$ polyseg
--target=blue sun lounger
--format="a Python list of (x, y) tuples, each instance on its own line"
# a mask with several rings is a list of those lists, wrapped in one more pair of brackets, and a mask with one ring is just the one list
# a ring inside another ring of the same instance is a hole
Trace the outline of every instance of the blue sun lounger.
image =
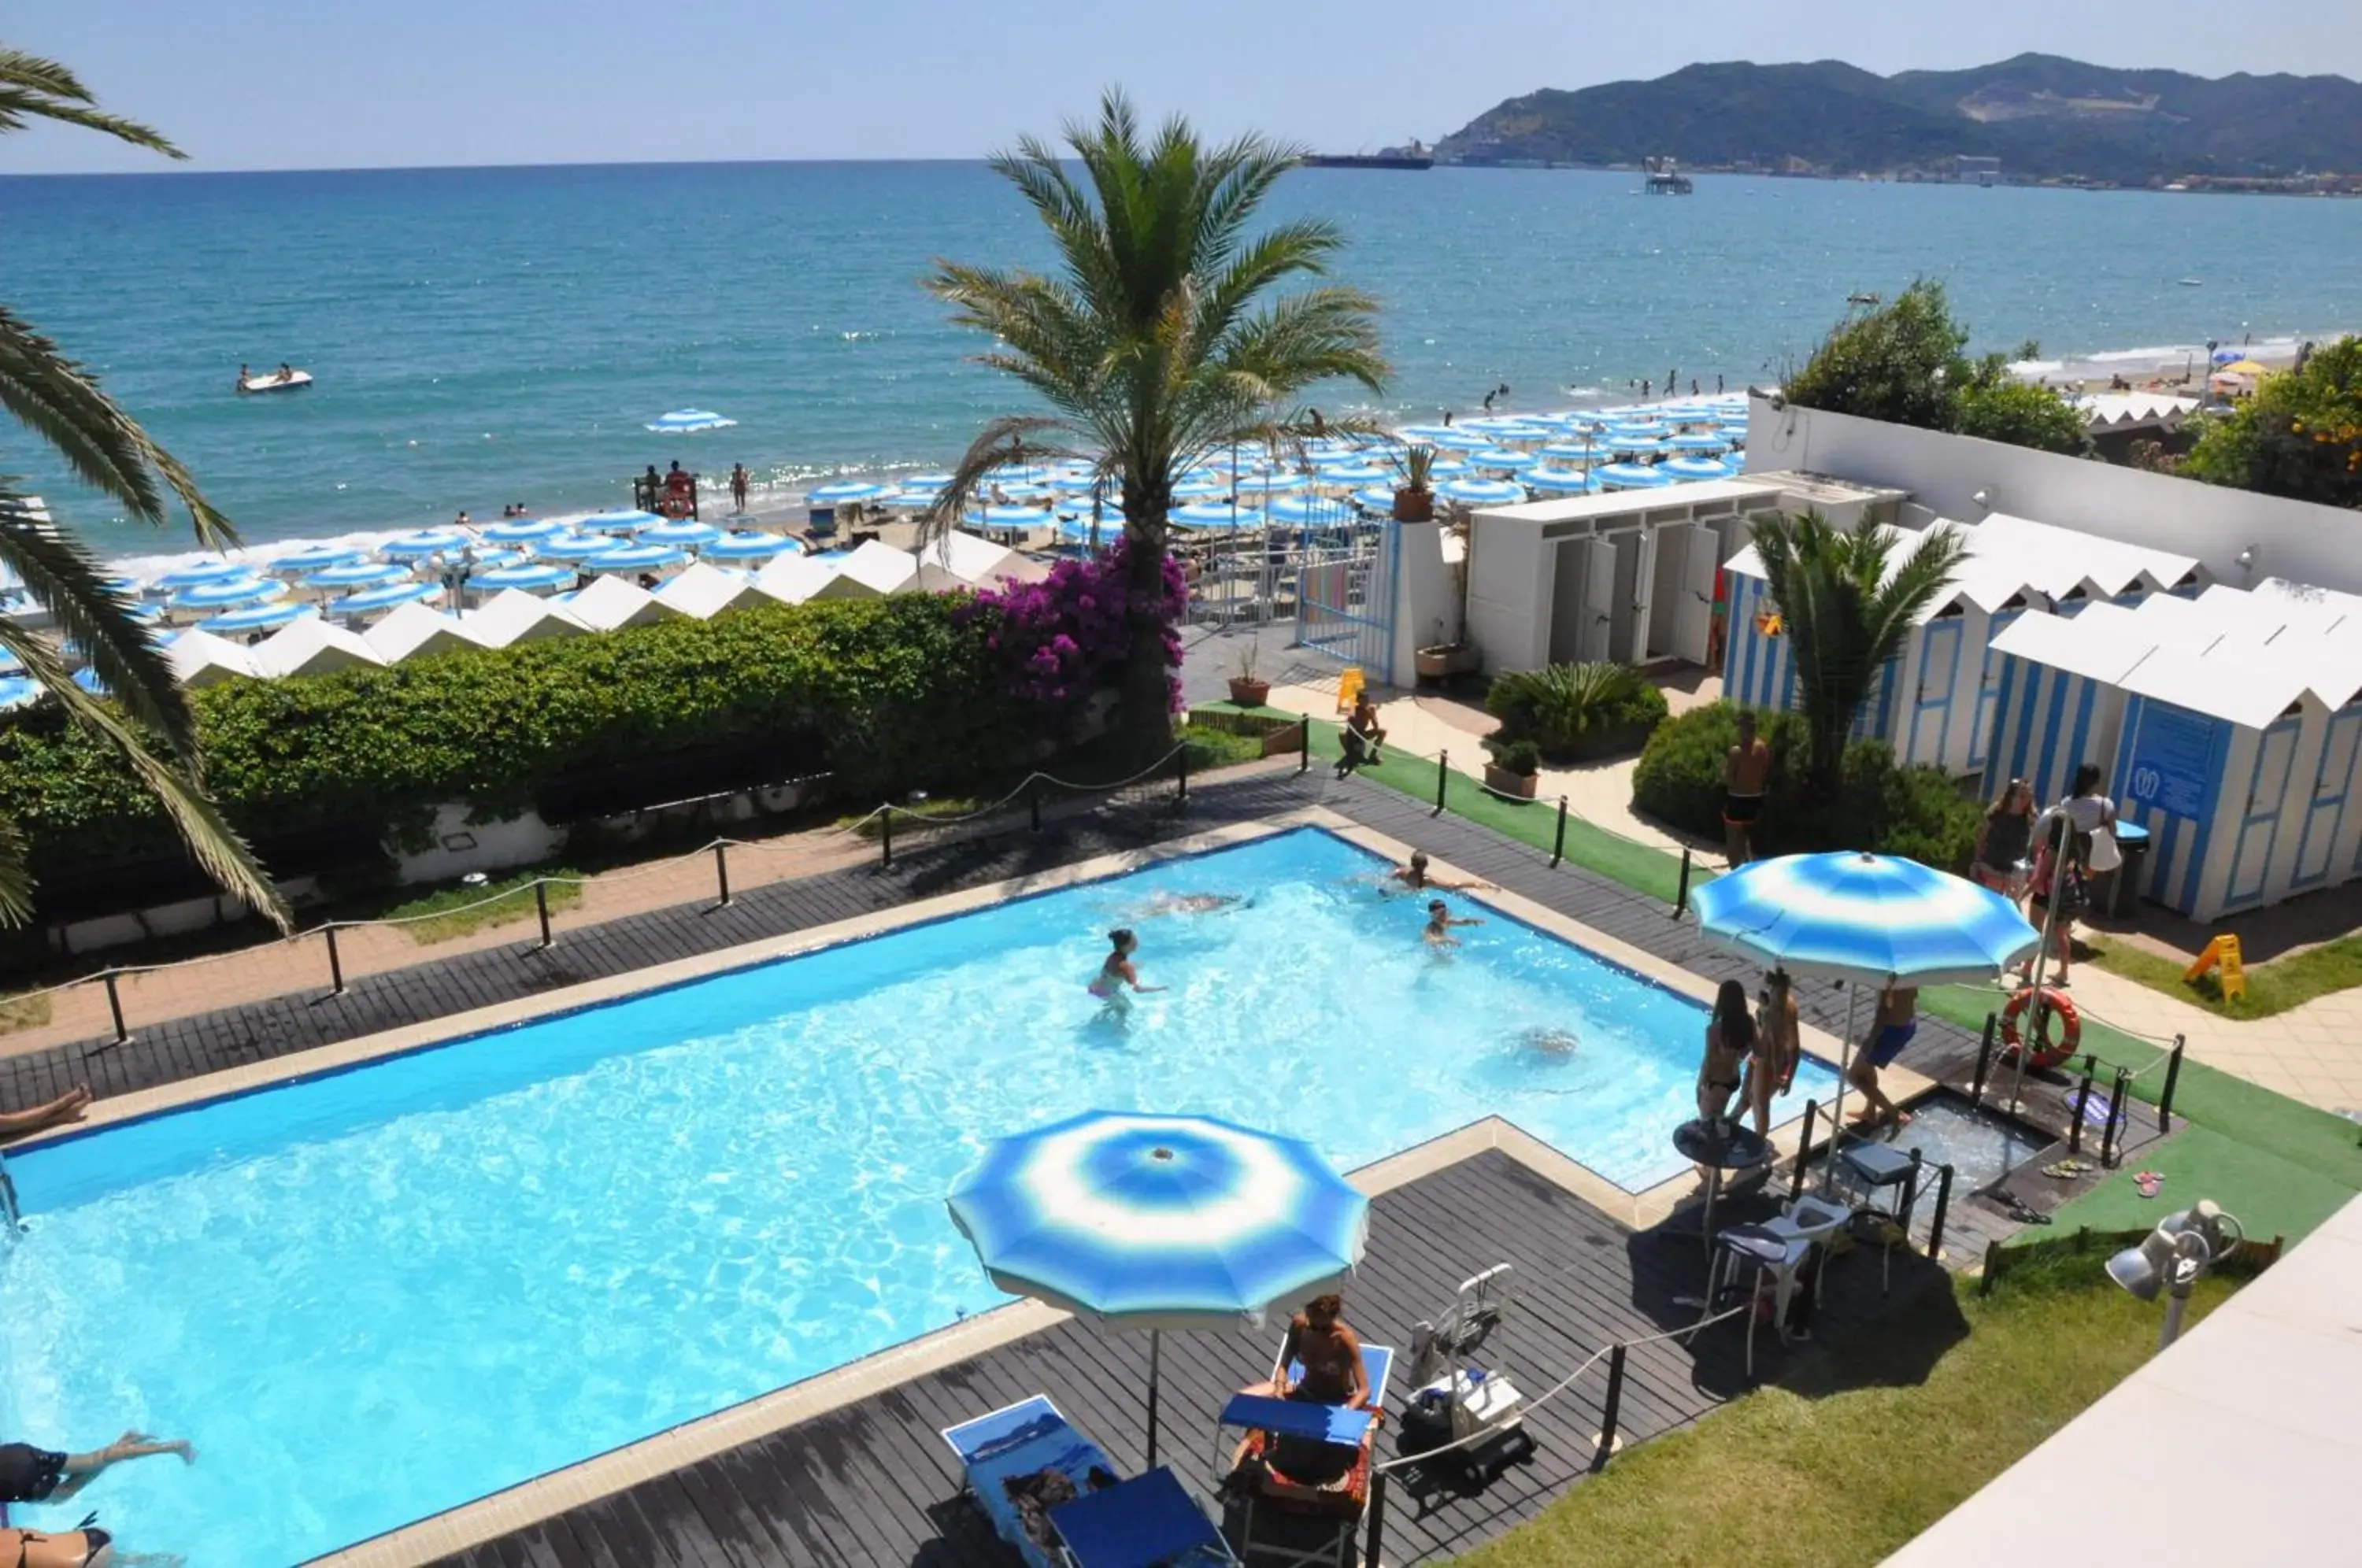
[[(1242, 1428), (1249, 1435), (1237, 1452), (1231, 1477), (1244, 1500), (1243, 1551), (1248, 1558), (1266, 1557), (1295, 1568), (1321, 1563), (1344, 1568), (1353, 1560), (1353, 1534), (1368, 1505), (1376, 1428), (1382, 1419), (1395, 1352), (1389, 1347), (1364, 1343), (1362, 1351), (1370, 1402), (1363, 1409), (1243, 1394), (1232, 1397), (1218, 1419), (1217, 1443), (1221, 1428)], [(1315, 1541), (1260, 1541), (1254, 1518), (1258, 1506), (1269, 1506), (1286, 1513), (1330, 1520), (1334, 1532)], [(1315, 1480), (1287, 1474), (1281, 1445), (1290, 1441), (1342, 1450), (1339, 1473)], [(1302, 1378), (1302, 1365), (1292, 1361), (1286, 1368), (1291, 1384)]]
[[(941, 1435), (960, 1461), (969, 1491), (997, 1529), (1033, 1568), (1215, 1568), (1238, 1562), (1211, 1522), (1165, 1467), (1093, 1492), (1092, 1471), (1112, 1475), (1115, 1469), (1103, 1450), (1072, 1426), (1045, 1396), (1037, 1396), (942, 1431)], [(1029, 1532), (1005, 1483), (1046, 1470), (1057, 1470), (1074, 1483), (1076, 1497), (1049, 1510), (1047, 1518), (1055, 1541), (1046, 1547)]]

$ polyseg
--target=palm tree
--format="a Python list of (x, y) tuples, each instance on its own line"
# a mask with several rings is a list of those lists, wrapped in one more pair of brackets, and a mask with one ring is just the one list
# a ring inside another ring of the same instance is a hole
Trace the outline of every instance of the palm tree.
[(1948, 582), (1964, 552), (1964, 540), (1948, 525), (1927, 531), (1898, 566), (1890, 558), (1901, 536), (1866, 516), (1850, 531), (1838, 529), (1816, 513), (1792, 519), (1775, 514), (1753, 524), (1750, 537), (1763, 566), (1769, 591), (1794, 645), (1796, 673), (1809, 739), (1811, 783), (1832, 796), (1840, 784), (1843, 756), (1852, 726), (1882, 666), (1899, 654), (1920, 613)]
[(1310, 413), (1276, 413), (1318, 381), (1344, 377), (1377, 393), (1389, 369), (1377, 345), (1375, 300), (1360, 290), (1318, 282), (1283, 295), (1272, 292), (1286, 281), (1322, 279), (1343, 239), (1330, 224), (1296, 219), (1250, 235), (1248, 223), (1300, 152), (1252, 135), (1209, 149), (1176, 116), (1146, 140), (1129, 99), (1113, 90), (1103, 96), (1097, 124), (1069, 123), (1064, 136), (1079, 175), (1047, 145), (1029, 137), (991, 166), (1016, 185), (1050, 232), (1060, 260), (1056, 276), (941, 262), (927, 286), (953, 307), (954, 318), (999, 340), (979, 361), (1007, 372), (1035, 392), (1051, 413), (995, 419), (978, 436), (926, 521), (930, 533), (951, 527), (988, 469), (1021, 456), (1088, 450), (1120, 488), (1131, 640), (1121, 679), (1119, 722), (1128, 752), (1138, 761), (1162, 755), (1172, 744), (1172, 719), (1162, 619), (1168, 514), (1176, 475), (1217, 450), (1257, 435), (1293, 439), (1355, 425)]
[[(224, 888), (287, 929), (285, 902), (203, 788), (201, 760), (191, 711), (162, 652), (131, 614), (132, 605), (108, 586), (108, 572), (85, 545), (29, 508), (19, 480), (0, 472), (0, 563), (14, 571), (31, 598), (49, 612), (58, 632), (79, 646), (114, 702), (101, 701), (75, 684), (57, 644), (10, 615), (0, 614), (0, 643), (76, 723), (111, 744), (160, 804), (200, 865)], [(160, 526), (168, 521), (167, 492), (185, 508), (199, 543), (215, 549), (236, 543), (234, 533), (184, 469), (99, 388), (96, 381), (21, 318), (0, 304), (0, 408), (51, 449), (80, 480), (142, 521)], [(65, 66), (22, 51), (0, 48), (0, 133), (20, 130), (38, 119), (87, 127), (178, 160), (184, 155), (153, 129), (100, 111), (93, 95)], [(0, 923), (21, 924), (31, 917), (31, 888), (17, 825), (0, 818)]]

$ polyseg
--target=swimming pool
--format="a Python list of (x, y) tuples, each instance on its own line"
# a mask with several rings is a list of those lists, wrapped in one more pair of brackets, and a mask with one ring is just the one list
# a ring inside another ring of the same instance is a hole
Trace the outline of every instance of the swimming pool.
[[(1205, 1111), (1301, 1132), (1346, 1169), (1497, 1112), (1628, 1188), (1680, 1172), (1666, 1136), (1690, 1111), (1705, 1012), (1694, 1002), (1495, 913), (1448, 956), (1424, 948), (1420, 900), (1378, 894), (1381, 862), (1323, 831), (1301, 830), (24, 1152), (10, 1161), (30, 1231), (0, 1256), (0, 1436), (92, 1447), (128, 1427), (192, 1438), (202, 1463), (148, 1460), (110, 1472), (67, 1508), (28, 1511), (36, 1526), (63, 1527), (93, 1507), (133, 1550), (183, 1551), (191, 1568), (261, 1568), (300, 1561), (858, 1358), (999, 1303), (943, 1205), (950, 1181), (990, 1138), (1089, 1107)], [(1139, 929), (1142, 980), (1170, 988), (1110, 1017), (1083, 989), (1118, 922)], [(1161, 911), (1160, 899), (1232, 893), (1251, 901), (1206, 914)], [(1808, 1061), (1794, 1095), (1828, 1097), (1828, 1070)]]

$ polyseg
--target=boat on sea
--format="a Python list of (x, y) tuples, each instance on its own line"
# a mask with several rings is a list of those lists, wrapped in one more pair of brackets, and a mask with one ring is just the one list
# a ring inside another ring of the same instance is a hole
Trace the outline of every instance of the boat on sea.
[(241, 376), (237, 381), (236, 390), (241, 395), (291, 392), (309, 388), (313, 383), (314, 378), (309, 371), (284, 367), (281, 370), (255, 375)]
[(1644, 189), (1650, 194), (1691, 194), (1694, 189), (1693, 181), (1678, 170), (1675, 159), (1667, 156), (1644, 159)]
[(1428, 149), (1415, 139), (1404, 147), (1384, 149), (1374, 154), (1332, 154), (1307, 153), (1301, 159), (1302, 165), (1310, 168), (1403, 170), (1427, 170), (1433, 166), (1435, 160)]

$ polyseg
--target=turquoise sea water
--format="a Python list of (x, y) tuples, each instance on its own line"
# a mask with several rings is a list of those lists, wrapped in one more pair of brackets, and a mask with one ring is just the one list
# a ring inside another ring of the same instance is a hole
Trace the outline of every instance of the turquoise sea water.
[[(625, 502), (627, 475), (678, 456), (715, 476), (735, 460), (784, 483), (836, 471), (944, 465), (1013, 389), (963, 359), (978, 348), (917, 285), (934, 258), (1039, 266), (1045, 248), (1015, 193), (978, 163), (880, 163), (606, 167), (0, 180), (0, 295), (95, 367), (256, 540), (417, 525), (523, 500), (547, 513)], [(1703, 177), (1689, 199), (1643, 197), (1637, 174), (1443, 169), (1422, 173), (1304, 170), (1284, 182), (1274, 210), (1332, 217), (1353, 241), (1341, 273), (1382, 296), (1397, 376), (1385, 408), (1409, 417), (1467, 407), (1505, 381), (1512, 407), (1559, 406), (1639, 378), (1766, 380), (1811, 345), (1855, 290), (1890, 292), (1917, 273), (1945, 278), (1987, 348), (2040, 338), (2047, 354), (2125, 353), (2128, 368), (2169, 359), (2211, 337), (2291, 338), (2362, 324), (2362, 203)], [(0, 427), (0, 471), (25, 474), (112, 554), (178, 545), (106, 519), (12, 428)], [(319, 377), (310, 392), (241, 400), (228, 392), (237, 366), (284, 360)], [(739, 428), (695, 437), (656, 436), (642, 423), (679, 405), (718, 408)]]
[[(1497, 915), (1440, 955), (1422, 943), (1423, 900), (1378, 892), (1382, 863), (1327, 834), (1308, 830), (22, 1154), (10, 1160), (30, 1231), (0, 1246), (0, 1432), (86, 1448), (128, 1427), (192, 1439), (198, 1466), (152, 1460), (111, 1470), (68, 1507), (29, 1510), (34, 1525), (64, 1529), (89, 1507), (133, 1550), (183, 1551), (190, 1568), (277, 1568), (875, 1352), (1002, 1301), (948, 1220), (943, 1197), (987, 1140), (1096, 1107), (1209, 1113), (1297, 1132), (1348, 1169), (1496, 1112), (1631, 1187), (1678, 1173), (1670, 1131), (1692, 1114), (1705, 1010)], [(1143, 994), (1127, 1018), (1110, 1017), (1085, 989), (1118, 922), (1139, 929)], [(1215, 913), (1159, 912), (1159, 896), (1227, 893), (1250, 901)], [(1826, 1065), (1805, 1062), (1782, 1116), (1833, 1088)]]

